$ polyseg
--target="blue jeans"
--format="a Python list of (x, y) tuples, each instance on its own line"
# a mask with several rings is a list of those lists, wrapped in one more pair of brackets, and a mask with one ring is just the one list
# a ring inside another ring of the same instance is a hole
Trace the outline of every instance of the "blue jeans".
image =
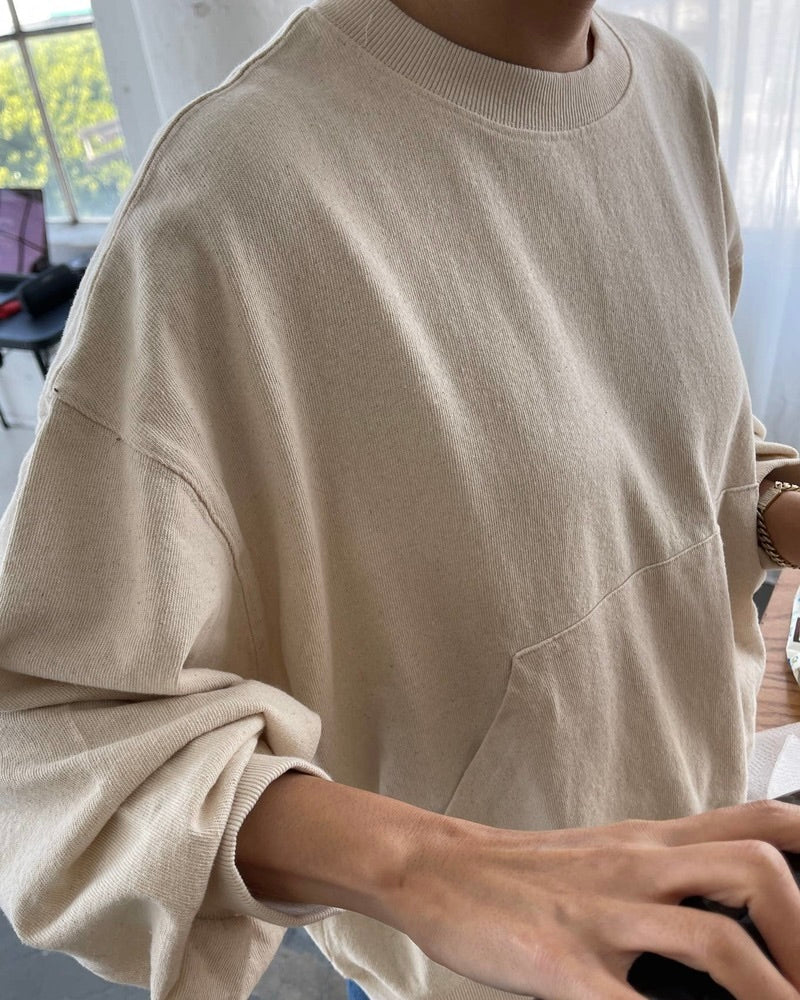
[(346, 980), (347, 986), (347, 996), (348, 1000), (369, 1000), (369, 999), (362, 989), (352, 980)]

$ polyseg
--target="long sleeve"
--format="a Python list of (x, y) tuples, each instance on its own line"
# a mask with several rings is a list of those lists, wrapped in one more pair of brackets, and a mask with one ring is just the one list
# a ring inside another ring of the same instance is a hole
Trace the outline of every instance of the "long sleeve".
[[(753, 429), (756, 465), (756, 480), (760, 483), (768, 475), (778, 469), (785, 469), (794, 481), (800, 482), (800, 454), (795, 447), (785, 444), (766, 440), (766, 427), (757, 416), (753, 413)], [(739, 296), (743, 274), (743, 248), (739, 221), (732, 194), (724, 166), (720, 159), (720, 171), (725, 205), (726, 219), (729, 225), (729, 270), (731, 315), (733, 315)], [(781, 568), (759, 544), (758, 554), (761, 567), (766, 570)]]
[[(728, 246), (729, 299), (731, 316), (733, 316), (739, 297), (743, 276), (743, 243), (740, 223), (731, 187), (722, 158), (718, 157), (718, 162), (723, 200)], [(766, 427), (754, 413), (753, 418), (753, 429), (756, 464), (756, 477), (759, 484), (768, 475), (778, 469), (786, 469), (786, 473), (794, 481), (800, 482), (800, 454), (797, 449), (790, 445), (766, 440)], [(766, 570), (780, 568), (759, 544), (758, 553), (761, 566)], [(717, 129), (716, 103), (709, 83), (710, 107), (716, 135)]]
[(273, 903), (253, 898), (235, 867), (236, 838), (242, 822), (269, 783), (290, 768), (333, 781), (314, 760), (321, 736), (321, 717), (289, 694), (284, 673), (269, 660), (258, 617), (260, 594), (242, 584), (241, 561), (251, 557), (225, 484), (233, 448), (225, 435), (235, 389), (227, 380), (226, 357), (236, 350), (235, 275), (236, 255), (194, 203), (200, 186), (185, 179), (197, 159), (151, 154), (111, 223), (84, 277), (41, 397), (35, 441), (23, 459), (15, 491), (0, 523), (0, 905), (23, 944), (66, 953), (103, 979), (150, 989), (153, 1000), (247, 998), (276, 952), (286, 929), (342, 912), (331, 907)]
[[(766, 440), (766, 427), (754, 414), (753, 419), (753, 431), (755, 440), (757, 479), (759, 483), (769, 474), (779, 469), (785, 470), (784, 475), (789, 481), (800, 483), (800, 454), (797, 449), (785, 444)], [(768, 570), (782, 567), (775, 563), (763, 548), (759, 545), (758, 550), (761, 567)]]
[(185, 480), (61, 400), (56, 398), (24, 460), (16, 491), (0, 525), (0, 733), (3, 749), (1, 777), (0, 902), (19, 938), (29, 946), (67, 952), (104, 979), (151, 988), (153, 998), (211, 997), (210, 983), (251, 961), (256, 982), (287, 928), (340, 911), (325, 907), (275, 907), (251, 897), (234, 864), (236, 834), (244, 818), (269, 782), (290, 768), (330, 779), (312, 760), (320, 735), (319, 717), (279, 689), (253, 679), (254, 655), (246, 608), (228, 542)]

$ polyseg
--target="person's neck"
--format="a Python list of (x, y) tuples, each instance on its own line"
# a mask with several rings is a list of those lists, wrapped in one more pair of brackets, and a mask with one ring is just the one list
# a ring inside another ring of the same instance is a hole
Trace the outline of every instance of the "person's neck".
[(547, 71), (567, 72), (583, 69), (591, 60), (594, 48), (590, 30), (591, 12), (596, 0), (393, 0), (394, 4), (411, 17), (435, 32), (462, 46), (501, 60)]

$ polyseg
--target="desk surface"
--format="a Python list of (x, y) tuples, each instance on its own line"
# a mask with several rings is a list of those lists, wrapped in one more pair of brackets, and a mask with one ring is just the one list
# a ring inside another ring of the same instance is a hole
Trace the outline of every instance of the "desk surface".
[(786, 646), (794, 597), (800, 587), (800, 570), (782, 569), (761, 622), (761, 627), (767, 651), (765, 671), (757, 701), (756, 731), (788, 724), (800, 722), (800, 684), (795, 680), (786, 657)]

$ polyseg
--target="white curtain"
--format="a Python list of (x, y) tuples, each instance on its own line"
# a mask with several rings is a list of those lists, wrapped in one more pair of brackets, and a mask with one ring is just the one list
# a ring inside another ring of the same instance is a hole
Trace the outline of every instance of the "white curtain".
[(597, 9), (630, 14), (654, 24), (678, 38), (699, 57), (714, 88), (719, 111), (721, 154), (733, 191), (742, 229), (744, 248), (744, 279), (734, 319), (734, 327), (749, 383), (754, 413), (766, 424), (768, 440), (784, 442), (800, 449), (800, 0), (601, 0)]

